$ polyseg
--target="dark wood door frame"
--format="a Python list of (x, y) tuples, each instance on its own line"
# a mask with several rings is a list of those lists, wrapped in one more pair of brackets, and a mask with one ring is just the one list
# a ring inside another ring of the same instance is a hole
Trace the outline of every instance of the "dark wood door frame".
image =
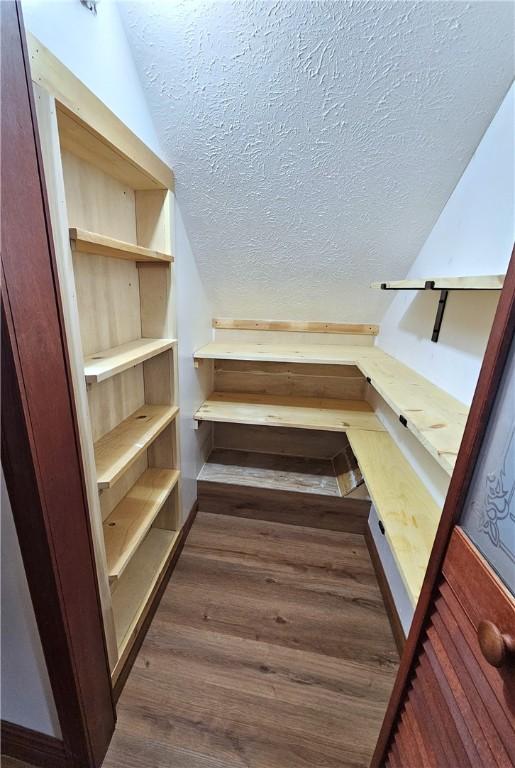
[(21, 12), (18, 2), (1, 2), (2, 144), (1, 207), (2, 231), (2, 462), (29, 587), (59, 719), (66, 763), (71, 768), (89, 768), (101, 764), (114, 729), (115, 713), (96, 574), (63, 319), (60, 302), (52, 238)]
[(420, 650), (420, 645), (423, 640), (423, 631), (435, 592), (452, 531), (459, 519), (463, 509), (474, 469), (510, 348), (515, 328), (515, 252), (514, 248), (492, 327), (454, 471), (452, 477), (419, 599), (401, 660), (397, 676), (371, 764), (371, 768), (379, 768), (383, 765), (392, 733), (411, 678), (414, 662)]

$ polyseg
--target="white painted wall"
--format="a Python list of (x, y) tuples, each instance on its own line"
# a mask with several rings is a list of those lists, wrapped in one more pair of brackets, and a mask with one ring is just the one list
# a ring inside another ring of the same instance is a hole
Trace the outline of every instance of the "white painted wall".
[(0, 480), (1, 484), (1, 717), (5, 720), (59, 738), (61, 734), (47, 670), (25, 573), (4, 476), (2, 471)]
[[(505, 273), (515, 238), (514, 183), (515, 87), (513, 84), (409, 272), (407, 277), (422, 277)], [(436, 344), (430, 341), (439, 294), (435, 292), (411, 292), (398, 292), (382, 320), (377, 344), (465, 403), (471, 402), (498, 299), (498, 292), (469, 292), (451, 293), (448, 299), (439, 340)]]

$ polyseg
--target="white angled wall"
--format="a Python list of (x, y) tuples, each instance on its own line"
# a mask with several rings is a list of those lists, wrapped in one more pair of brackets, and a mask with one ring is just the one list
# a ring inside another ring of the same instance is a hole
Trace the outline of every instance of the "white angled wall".
[[(514, 185), (515, 86), (513, 84), (406, 277), (422, 277), (505, 273), (509, 261), (515, 238)], [(465, 403), (471, 402), (498, 298), (498, 292), (455, 292), (449, 294), (438, 343), (430, 342), (439, 294), (435, 292), (402, 291), (397, 293), (381, 322), (377, 344)], [(389, 274), (375, 276), (379, 279), (389, 279)]]

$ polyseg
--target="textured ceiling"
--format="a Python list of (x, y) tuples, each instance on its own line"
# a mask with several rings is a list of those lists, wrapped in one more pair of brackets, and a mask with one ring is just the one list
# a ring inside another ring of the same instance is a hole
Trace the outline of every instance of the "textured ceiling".
[(259, 318), (379, 321), (388, 301), (383, 293), (367, 289), (371, 280), (404, 276), (430, 231), (507, 90), (513, 75), (513, 6), (507, 2), (289, 2), (177, 0), (158, 2), (121, 2), (121, 12), (161, 142), (176, 175), (178, 198), (200, 271), (218, 316)]

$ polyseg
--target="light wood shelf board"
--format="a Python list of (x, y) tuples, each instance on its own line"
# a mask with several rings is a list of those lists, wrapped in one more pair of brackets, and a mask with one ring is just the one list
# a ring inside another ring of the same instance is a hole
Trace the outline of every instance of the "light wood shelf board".
[(110, 488), (177, 415), (179, 409), (175, 406), (149, 405), (144, 405), (113, 429), (97, 441), (94, 446), (98, 489)]
[(223, 393), (213, 392), (193, 417), (199, 421), (204, 421), (277, 426), (345, 432), (350, 427), (375, 430), (384, 429), (366, 401), (328, 399), (301, 397), (287, 397), (264, 395), (253, 395), (246, 393)]
[(378, 515), (384, 526), (387, 539), (412, 603), (416, 604), (422, 585), (441, 514), (441, 510), (388, 433), (349, 429), (347, 436), (356, 457)]
[(70, 228), (69, 233), (72, 250), (77, 252), (139, 262), (164, 263), (168, 264), (174, 260), (171, 255), (106, 236), (101, 234), (78, 228)]
[(213, 328), (219, 329), (242, 330), (277, 331), (308, 333), (321, 333), (357, 335), (377, 335), (379, 331), (379, 326), (375, 324), (358, 324), (314, 321), (285, 321), (214, 318), (212, 322)]
[(172, 348), (177, 342), (173, 339), (149, 339), (141, 338), (126, 343), (88, 356), (84, 360), (84, 370), (86, 383), (98, 383), (120, 373)]
[(236, 360), (347, 365), (355, 365), (406, 426), (449, 476), (453, 471), (469, 410), (467, 406), (377, 347), (333, 345), (296, 345), (236, 343), (218, 343), (212, 342), (196, 352), (194, 357), (199, 360), (205, 359)]
[(297, 345), (248, 343), (227, 343), (211, 342), (194, 353), (194, 358), (198, 360), (206, 359), (223, 360), (266, 361), (270, 362), (287, 363), (329, 364), (340, 365), (356, 365), (357, 359), (377, 355), (378, 351), (377, 347), (326, 344), (322, 345), (295, 344)]
[(107, 518), (103, 525), (109, 579), (115, 580), (120, 578), (151, 526), (157, 515), (178, 481), (180, 474), (179, 470), (169, 469), (149, 468), (141, 476)]
[(380, 288), (390, 290), (424, 290), (429, 283), (429, 289), (438, 290), (501, 290), (503, 286), (505, 275), (499, 274), (497, 275), (488, 275), (445, 277), (416, 278), (391, 281), (375, 282), (371, 284), (371, 288)]
[[(160, 583), (179, 537), (181, 532), (157, 528), (151, 528), (134, 555), (119, 582), (112, 598), (115, 627), (120, 659), (119, 665), (123, 662), (125, 650), (134, 638), (145, 615), (154, 592)], [(116, 677), (117, 668), (113, 673)]]

